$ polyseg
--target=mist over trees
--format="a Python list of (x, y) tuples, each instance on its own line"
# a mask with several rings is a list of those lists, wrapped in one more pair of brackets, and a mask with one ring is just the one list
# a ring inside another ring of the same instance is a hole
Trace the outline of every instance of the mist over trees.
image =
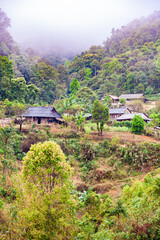
[[(122, 93), (143, 93), (147, 94), (156, 93), (160, 91), (159, 75), (160, 71), (160, 18), (160, 12), (156, 12), (146, 18), (137, 19), (119, 29), (113, 29), (110, 37), (105, 40), (102, 46), (91, 46), (88, 51), (85, 51), (71, 59), (63, 58), (50, 53), (42, 57), (35, 54), (34, 50), (27, 48), (25, 52), (21, 52), (16, 45), (8, 31), (8, 27), (10, 27), (10, 20), (4, 12), (0, 9), (0, 34), (4, 37), (0, 38), (1, 60), (1, 67), (3, 64), (3, 73), (0, 77), (2, 86), (0, 96), (1, 101), (7, 99), (11, 101), (17, 100), (24, 103), (45, 105), (46, 104), (53, 104), (55, 100), (59, 100), (62, 98), (69, 96), (70, 84), (75, 78), (79, 81), (81, 88), (88, 88), (95, 93), (99, 99), (106, 94), (120, 95)], [(17, 89), (21, 92), (17, 95)], [(11, 78), (18, 79), (15, 81)], [(79, 89), (81, 95), (81, 89)], [(21, 78), (21, 87), (20, 85)]]

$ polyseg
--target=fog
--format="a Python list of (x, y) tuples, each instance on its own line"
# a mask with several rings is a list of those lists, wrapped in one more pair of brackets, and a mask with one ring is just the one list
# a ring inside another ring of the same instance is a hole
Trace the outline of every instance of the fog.
[(11, 20), (11, 27), (9, 30), (15, 41), (25, 48), (30, 47), (42, 53), (46, 52), (64, 55), (73, 55), (85, 50), (94, 45), (101, 45), (110, 35), (112, 28), (119, 28), (136, 18), (145, 17), (157, 10), (160, 10), (160, 0), (82, 0), (1, 0), (0, 8), (6, 13)]

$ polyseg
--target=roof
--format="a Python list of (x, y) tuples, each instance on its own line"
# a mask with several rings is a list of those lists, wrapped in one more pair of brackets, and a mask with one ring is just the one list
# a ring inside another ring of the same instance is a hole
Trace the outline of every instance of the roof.
[(130, 110), (129, 109), (125, 107), (120, 107), (122, 108), (110, 108), (109, 110), (109, 114), (124, 114), (126, 110)]
[(40, 117), (53, 118), (62, 119), (62, 116), (58, 113), (56, 111), (54, 107), (29, 107), (23, 115), (22, 113), (22, 116), (27, 117)]
[(111, 95), (109, 95), (109, 97), (115, 100), (119, 100), (119, 97)]
[(145, 121), (152, 121), (152, 119), (148, 118), (148, 116), (146, 114), (142, 113), (127, 113), (129, 114), (124, 114), (117, 118), (115, 119), (118, 120), (129, 120), (134, 119), (132, 118), (136, 115), (140, 115), (144, 120)]
[(126, 99), (135, 99), (144, 98), (144, 95), (142, 94), (123, 94), (119, 96), (119, 99), (123, 98)]

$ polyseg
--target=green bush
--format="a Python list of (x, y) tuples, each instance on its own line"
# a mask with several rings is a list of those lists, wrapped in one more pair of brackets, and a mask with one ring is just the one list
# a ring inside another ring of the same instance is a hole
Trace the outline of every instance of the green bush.
[(131, 128), (131, 121), (126, 120), (128, 121), (117, 121), (115, 120), (113, 124), (114, 127), (126, 127)]
[(135, 115), (132, 120), (131, 132), (134, 133), (138, 134), (142, 134), (144, 130), (145, 123), (143, 119), (140, 115)]

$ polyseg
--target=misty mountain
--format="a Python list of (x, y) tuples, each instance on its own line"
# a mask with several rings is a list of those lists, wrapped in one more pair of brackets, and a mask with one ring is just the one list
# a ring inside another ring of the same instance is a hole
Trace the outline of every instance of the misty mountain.
[[(1, 59), (1, 66), (5, 71), (3, 76), (1, 76), (1, 93), (3, 93), (0, 99), (3, 100), (7, 98), (12, 101), (20, 98), (15, 91), (20, 91), (22, 86), (23, 94), (21, 94), (23, 101), (32, 104), (37, 103), (41, 104), (52, 103), (57, 99), (68, 96), (70, 92), (70, 84), (75, 77), (79, 81), (81, 88), (89, 88), (100, 98), (107, 94), (119, 95), (122, 93), (143, 93), (147, 94), (160, 92), (160, 83), (159, 79), (160, 71), (160, 12), (156, 12), (145, 18), (136, 19), (119, 29), (112, 29), (111, 37), (107, 38), (101, 46), (92, 46), (87, 50), (75, 56), (59, 56), (57, 52), (53, 54), (52, 50), (59, 51), (52, 43), (48, 47), (52, 48), (46, 53), (45, 43), (43, 49), (37, 43), (37, 48), (40, 49), (42, 56), (26, 45), (25, 51), (15, 51), (14, 42), (11, 37), (11, 48), (9, 45), (9, 38), (4, 39), (4, 42), (1, 42), (1, 55), (6, 57)], [(8, 66), (14, 70), (14, 77), (19, 79), (12, 81), (13, 75), (9, 74)], [(5, 32), (9, 25), (5, 25)], [(9, 50), (5, 53), (6, 46)], [(1, 35), (4, 31), (2, 27)], [(23, 77), (24, 81), (20, 78)]]

